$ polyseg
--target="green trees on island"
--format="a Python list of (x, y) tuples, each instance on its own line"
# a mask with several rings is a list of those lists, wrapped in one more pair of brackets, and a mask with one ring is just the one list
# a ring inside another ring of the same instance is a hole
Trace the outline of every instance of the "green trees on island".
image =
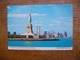
[(12, 35), (8, 30), (8, 38), (20, 38), (20, 35), (15, 32), (14, 31)]

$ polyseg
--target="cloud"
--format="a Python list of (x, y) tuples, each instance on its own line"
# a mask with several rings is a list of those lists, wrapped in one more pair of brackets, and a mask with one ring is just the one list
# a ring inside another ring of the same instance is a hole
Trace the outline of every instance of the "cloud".
[(41, 14), (41, 16), (47, 16), (47, 14)]
[(30, 15), (34, 16), (38, 16), (39, 14), (37, 13), (33, 13)]
[(44, 24), (36, 24), (33, 26), (42, 26)]
[(70, 21), (65, 20), (63, 21), (59, 20), (55, 20), (54, 22), (53, 20), (54, 26), (61, 27), (68, 27), (69, 25), (69, 27), (73, 26), (72, 22)]
[(11, 7), (7, 6), (8, 9), (11, 9)]
[(64, 19), (71, 20), (74, 18), (72, 16), (68, 17), (61, 17), (58, 19), (62, 20), (66, 20)]
[[(23, 18), (28, 17), (29, 14), (8, 14), (8, 17), (16, 17)], [(47, 14), (43, 14), (33, 13), (30, 15), (35, 16), (47, 16)]]
[(59, 20), (55, 20), (54, 22), (53, 20), (54, 25), (59, 26), (61, 26), (63, 22)]
[(72, 30), (72, 26), (71, 28), (68, 27), (64, 28), (66, 27), (61, 28), (66, 31), (68, 31)]
[(49, 24), (49, 26), (55, 26), (53, 24)]
[(59, 25), (72, 25), (72, 22), (74, 21), (70, 20), (66, 19), (68, 20), (63, 20), (57, 19), (59, 20), (54, 20), (53, 23)]
[(72, 25), (72, 22), (65, 22), (62, 24), (68, 25)]
[(30, 15), (35, 16), (47, 16), (47, 14), (43, 14), (33, 13)]
[(26, 14), (8, 14), (8, 17), (16, 17), (23, 18), (29, 16)]
[(61, 23), (61, 21), (59, 20), (56, 20), (52, 22), (56, 23)]
[(19, 24), (10, 24), (12, 25), (8, 25), (8, 27), (23, 27), (27, 25), (23, 24), (25, 25)]
[(38, 24), (36, 23), (41, 24), (44, 22), (38, 20), (37, 21), (33, 21), (34, 24)]

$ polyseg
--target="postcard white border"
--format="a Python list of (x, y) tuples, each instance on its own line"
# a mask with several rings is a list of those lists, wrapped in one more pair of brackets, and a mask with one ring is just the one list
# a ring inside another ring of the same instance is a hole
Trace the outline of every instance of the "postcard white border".
[(8, 49), (11, 50), (73, 50), (73, 47), (20, 47), (8, 46)]

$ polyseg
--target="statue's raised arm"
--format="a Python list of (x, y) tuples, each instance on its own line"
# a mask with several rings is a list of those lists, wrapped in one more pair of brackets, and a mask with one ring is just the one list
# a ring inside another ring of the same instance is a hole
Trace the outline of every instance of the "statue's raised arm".
[(31, 23), (31, 11), (33, 10), (31, 10), (28, 17), (28, 22)]

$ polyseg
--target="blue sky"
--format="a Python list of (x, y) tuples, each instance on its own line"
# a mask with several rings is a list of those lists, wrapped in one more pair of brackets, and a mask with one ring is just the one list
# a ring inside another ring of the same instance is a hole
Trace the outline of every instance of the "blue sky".
[(62, 32), (67, 31), (68, 35), (68, 36), (72, 36), (73, 32), (73, 8), (72, 4), (52, 4), (48, 5), (26, 5), (12, 6), (8, 6), (7, 9), (7, 17), (8, 21), (7, 19), (8, 23), (8, 32), (9, 30), (12, 34), (14, 31), (18, 33), (18, 34), (22, 34), (26, 33), (26, 27), (28, 19), (28, 15), (30, 12), (30, 10), (32, 10), (31, 13), (32, 11), (31, 17), (32, 15), (32, 22), (33, 28), (33, 32), (36, 33), (36, 26), (40, 26), (40, 32), (42, 35), (44, 31), (55, 31), (56, 33), (59, 32), (64, 33)]

